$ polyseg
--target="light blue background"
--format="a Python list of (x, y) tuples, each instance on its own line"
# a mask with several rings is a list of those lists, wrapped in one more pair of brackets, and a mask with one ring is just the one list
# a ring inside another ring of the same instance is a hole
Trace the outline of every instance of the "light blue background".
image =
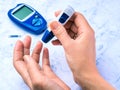
[[(21, 3), (25, 3), (30, 5), (33, 7), (44, 16), (48, 23), (54, 18), (54, 13), (56, 10), (63, 9), (68, 5), (71, 5), (76, 11), (80, 12), (85, 16), (89, 23), (91, 25), (95, 32), (96, 38), (96, 61), (97, 67), (100, 73), (103, 77), (105, 79), (119, 90), (120, 90), (120, 0), (32, 0), (34, 1), (26, 0), (0, 0), (0, 90), (29, 90), (29, 89), (25, 84), (21, 77), (19, 75), (15, 70), (12, 63), (13, 63), (12, 59), (13, 53), (13, 48), (15, 44), (15, 42), (19, 39), (23, 40), (23, 39), (26, 35), (30, 35), (33, 38), (31, 52), (32, 50), (38, 40), (40, 40), (43, 35), (43, 34), (37, 36), (29, 33), (23, 30), (19, 27), (17, 26), (8, 18), (7, 13), (9, 9), (13, 8), (16, 4)], [(50, 43), (46, 44), (44, 44), (44, 46), (49, 48), (50, 54), (50, 56), (51, 66), (54, 71), (66, 84), (70, 86), (72, 90), (80, 90), (80, 87), (74, 82), (72, 74), (66, 62), (66, 60), (64, 54), (63, 48), (60, 46), (55, 47)], [(21, 37), (17, 38), (10, 38), (9, 35), (21, 35)]]

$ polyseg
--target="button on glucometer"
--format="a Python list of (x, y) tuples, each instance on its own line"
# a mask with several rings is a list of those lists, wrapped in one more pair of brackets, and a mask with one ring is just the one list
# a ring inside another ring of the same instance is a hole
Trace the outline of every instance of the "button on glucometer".
[(36, 18), (32, 20), (32, 25), (34, 26), (38, 26), (42, 24), (42, 19), (38, 18)]
[(34, 24), (34, 26), (38, 26), (42, 24), (42, 21), (39, 17), (38, 21)]
[(35, 18), (32, 20), (32, 25), (34, 25), (38, 20), (39, 19)]
[(36, 18), (40, 17), (36, 14), (35, 17)]

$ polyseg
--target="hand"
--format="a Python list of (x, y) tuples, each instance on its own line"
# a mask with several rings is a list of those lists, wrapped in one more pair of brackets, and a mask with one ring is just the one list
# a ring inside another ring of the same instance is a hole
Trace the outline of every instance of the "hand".
[[(51, 23), (50, 24), (51, 29), (58, 39), (51, 42), (55, 45), (57, 45), (62, 44), (64, 48), (67, 60), (70, 67), (75, 77), (76, 79), (78, 74), (78, 76), (84, 76), (81, 74), (89, 75), (92, 71), (92, 73), (95, 72), (95, 73), (97, 72), (95, 58), (95, 41), (94, 32), (92, 28), (89, 25), (84, 17), (84, 16), (77, 12), (75, 12), (75, 13), (65, 26), (65, 28), (59, 23), (55, 21), (54, 21)], [(60, 13), (59, 12), (55, 12), (56, 16)]]
[(31, 57), (30, 55), (30, 51), (31, 37), (27, 36), (24, 41), (25, 42), (23, 42), (19, 40), (17, 42), (14, 49), (14, 53), (13, 62), (14, 66), (18, 72), (22, 77), (25, 82), (30, 88), (32, 90), (69, 90), (69, 87), (61, 80), (56, 76), (50, 67), (49, 56), (48, 49), (46, 48), (45, 47), (43, 51), (42, 62), (42, 67), (40, 67), (39, 63), (40, 55), (42, 48), (42, 43), (40, 42), (38, 42), (33, 51)]
[[(50, 23), (50, 27), (52, 31), (54, 34), (58, 39), (51, 42), (55, 45), (60, 45), (60, 43), (63, 47), (64, 48), (67, 60), (68, 63), (73, 73), (75, 80), (83, 89), (84, 90), (113, 90), (112, 86), (111, 86), (102, 78), (98, 72), (97, 68), (96, 67), (96, 61), (95, 42), (95, 38), (93, 29), (90, 26), (84, 17), (84, 16), (77, 12), (75, 12), (71, 19), (68, 22), (64, 27), (58, 22), (56, 21), (54, 21)], [(56, 16), (60, 13), (59, 12), (55, 12)], [(101, 83), (103, 84), (100, 84)]]

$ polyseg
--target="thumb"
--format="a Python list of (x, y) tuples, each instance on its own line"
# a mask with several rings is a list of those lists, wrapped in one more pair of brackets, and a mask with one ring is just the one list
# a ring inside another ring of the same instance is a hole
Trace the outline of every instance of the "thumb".
[(63, 46), (63, 47), (68, 44), (70, 44), (68, 43), (72, 40), (69, 35), (68, 35), (66, 30), (63, 26), (63, 25), (56, 21), (54, 21), (50, 23), (50, 27), (55, 36), (56, 36)]

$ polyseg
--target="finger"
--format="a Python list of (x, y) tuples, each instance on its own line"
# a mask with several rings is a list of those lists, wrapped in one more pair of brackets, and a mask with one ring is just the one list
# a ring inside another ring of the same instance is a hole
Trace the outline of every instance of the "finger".
[(34, 59), (30, 56), (29, 55), (25, 55), (24, 58), (24, 59), (27, 64), (27, 69), (32, 82), (33, 86), (37, 84), (39, 84), (40, 86), (42, 80), (43, 82), (44, 80), (45, 79), (41, 77), (44, 76), (41, 74), (43, 74), (38, 63), (36, 63)]
[(54, 45), (61, 45), (60, 41), (57, 39), (55, 40), (53, 40), (52, 43)]
[[(64, 27), (67, 29), (71, 29), (73, 32), (77, 33), (78, 30), (77, 29), (76, 25), (74, 23), (74, 19), (75, 17), (74, 16), (76, 15), (72, 16), (68, 22), (66, 23)], [(55, 13), (56, 18), (61, 12), (61, 10), (57, 11)]]
[[(78, 29), (77, 31), (77, 28), (73, 22), (74, 21), (68, 21), (65, 25), (64, 27), (67, 29), (69, 29), (73, 31), (75, 33), (77, 33)], [(59, 11), (55, 12), (55, 15), (58, 16), (61, 12), (62, 11)]]
[(42, 67), (46, 66), (50, 66), (49, 57), (49, 53), (47, 48), (44, 48), (43, 52), (42, 63)]
[(19, 39), (16, 43), (14, 50), (14, 52), (13, 56), (14, 54), (13, 58), (14, 62), (19, 61), (23, 61), (24, 50), (24, 46), (22, 42), (21, 42)]
[(73, 22), (69, 21), (68, 24), (67, 22), (65, 26), (64, 26), (68, 31), (71, 30), (75, 33), (79, 32), (78, 31), (78, 28), (76, 26)]
[(24, 55), (29, 55), (30, 53), (30, 49), (31, 41), (31, 37), (30, 36), (26, 36), (23, 42), (24, 46)]
[(61, 12), (61, 10), (57, 11), (55, 13), (56, 18)]
[(73, 23), (72, 21), (68, 21), (64, 26), (66, 29), (70, 29)]
[(74, 21), (75, 24), (78, 29), (78, 33), (81, 34), (81, 32), (89, 32), (89, 30), (93, 30), (91, 29), (88, 30), (88, 28), (91, 28), (87, 21), (83, 15), (77, 12), (75, 12), (72, 17), (71, 20)]
[(14, 50), (13, 63), (14, 66), (17, 71), (22, 77), (26, 84), (31, 88), (32, 86), (32, 84), (28, 73), (27, 70), (25, 62), (23, 60), (24, 50), (24, 46), (22, 42), (18, 40), (15, 46)]
[(42, 43), (39, 41), (35, 47), (32, 53), (32, 56), (34, 60), (36, 60), (37, 63), (39, 63), (40, 55), (42, 48)]
[(68, 31), (69, 36), (73, 39), (76, 39), (74, 38), (75, 34), (72, 30), (71, 30)]
[(68, 46), (72, 39), (70, 38), (66, 30), (59, 22), (55, 21), (54, 21), (50, 23), (50, 27), (52, 31), (54, 34), (65, 48)]
[[(68, 21), (64, 26), (67, 30), (70, 37), (73, 38), (76, 33), (78, 33), (78, 29), (72, 20), (72, 19)], [(59, 15), (61, 11), (58, 11), (54, 14), (56, 14), (57, 17)], [(54, 42), (53, 43), (54, 45)], [(55, 43), (56, 45), (56, 42)], [(57, 44), (58, 46), (58, 43)], [(59, 44), (60, 44), (60, 43), (59, 42)]]
[(78, 33), (78, 29), (74, 23), (71, 25), (71, 29), (74, 33)]

